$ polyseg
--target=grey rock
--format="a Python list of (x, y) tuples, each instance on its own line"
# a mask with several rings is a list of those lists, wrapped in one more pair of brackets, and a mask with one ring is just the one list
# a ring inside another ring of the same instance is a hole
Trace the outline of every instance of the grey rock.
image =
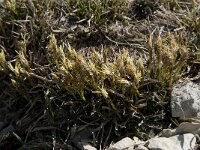
[(198, 117), (200, 112), (200, 85), (192, 81), (188, 80), (189, 81), (184, 81), (183, 83), (179, 83), (173, 87), (171, 95), (171, 104), (172, 116), (174, 117), (178, 117), (181, 119), (189, 118)]
[(132, 137), (134, 138), (132, 139), (128, 137), (126, 137), (116, 143), (111, 145), (110, 146), (110, 147), (105, 150), (135, 150), (135, 148), (139, 148), (136, 150), (147, 150), (143, 148), (145, 147), (141, 147), (143, 146), (145, 142), (136, 137)]
[(141, 145), (145, 143), (145, 142), (141, 140), (137, 137), (133, 137), (134, 145)]
[[(71, 129), (70, 141), (79, 149), (81, 150), (85, 150), (85, 145), (87, 149), (90, 146), (87, 143), (93, 142), (93, 131), (95, 131), (95, 129), (94, 128), (84, 127), (86, 128), (75, 126), (74, 125)], [(92, 149), (91, 146), (90, 148)], [(89, 148), (88, 150), (90, 150)]]
[(134, 147), (134, 142), (131, 138), (127, 137), (124, 138), (116, 143), (112, 145), (107, 149), (105, 150), (127, 150), (132, 147)]
[(193, 134), (187, 133), (189, 134), (176, 135), (168, 138), (164, 137), (159, 137), (153, 138), (148, 141), (148, 145), (147, 148), (149, 148), (151, 150), (193, 150), (195, 147), (196, 142), (196, 138)]
[(161, 134), (160, 136), (164, 137), (168, 137), (176, 135), (181, 134), (191, 133), (195, 135), (197, 134), (200, 135), (200, 121), (199, 123), (195, 122), (197, 123), (193, 122), (185, 122), (181, 123), (176, 129), (164, 129)]
[(83, 146), (84, 150), (98, 150), (96, 148), (87, 143), (83, 143)]

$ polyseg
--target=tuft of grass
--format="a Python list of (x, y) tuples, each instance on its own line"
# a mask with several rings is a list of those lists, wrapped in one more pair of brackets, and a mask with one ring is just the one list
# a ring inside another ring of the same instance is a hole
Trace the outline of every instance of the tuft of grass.
[[(22, 149), (55, 148), (68, 149), (74, 145), (72, 135), (78, 136), (79, 132), (92, 130), (93, 136), (91, 142), (98, 148), (107, 146), (111, 142), (125, 136), (137, 136), (144, 139), (150, 139), (152, 131), (155, 134), (177, 121), (171, 116), (169, 107), (170, 97), (170, 91), (174, 83), (185, 77), (190, 77), (193, 70), (196, 74), (199, 70), (199, 32), (197, 12), (198, 12), (197, 1), (189, 1), (187, 4), (189, 12), (181, 16), (179, 11), (185, 8), (182, 1), (158, 1), (155, 6), (149, 1), (136, 1), (132, 3), (128, 1), (110, 0), (84, 1), (80, 0), (50, 1), (23, 0), (15, 1), (8, 0), (1, 6), (0, 27), (0, 103), (1, 121), (6, 123), (6, 133), (1, 131), (0, 147), (4, 147), (10, 144), (10, 141), (14, 141), (11, 149), (18, 147)], [(133, 11), (133, 5), (139, 8), (143, 5), (144, 18), (136, 20), (129, 12)], [(157, 5), (162, 5), (165, 9), (158, 9)], [(148, 18), (148, 12), (150, 8), (151, 19)], [(170, 11), (170, 16), (166, 12)]]
[[(78, 0), (72, 1), (73, 0), (68, 0), (66, 3), (66, 12), (71, 14), (71, 17), (77, 18), (79, 23), (86, 24), (88, 24), (88, 26), (93, 25), (101, 25), (107, 23), (105, 22), (114, 21), (118, 17), (120, 13), (123, 13), (123, 8), (125, 8), (127, 2), (125, 1), (112, 0), (114, 1), (105, 0), (101, 1), (102, 0), (92, 1), (82, 1)], [(71, 21), (73, 21), (72, 19)]]
[(188, 52), (186, 44), (179, 43), (175, 36), (169, 32), (166, 37), (157, 37), (154, 42), (154, 44), (153, 45), (153, 40), (151, 35), (148, 40), (149, 50), (149, 60), (148, 71), (150, 75), (154, 78), (158, 79), (163, 87), (171, 87), (174, 82), (179, 80), (182, 76), (184, 73), (187, 67)]
[[(117, 90), (115, 91), (124, 95), (128, 93), (131, 95), (135, 95), (137, 90), (138, 85), (141, 80), (142, 76), (142, 72), (144, 72), (143, 67), (141, 60), (134, 60), (134, 58), (129, 56), (128, 51), (124, 49), (112, 62), (106, 60), (107, 55), (106, 52), (100, 53), (94, 50), (91, 54), (91, 59), (85, 59), (81, 54), (77, 54), (77, 52), (69, 46), (64, 48), (63, 46), (57, 47), (55, 44), (57, 43), (54, 35), (52, 35), (49, 42), (47, 50), (47, 55), (51, 54), (49, 57), (51, 64), (55, 65), (58, 72), (51, 72), (55, 80), (57, 78), (56, 82), (59, 84), (60, 79), (58, 78), (60, 77), (63, 79), (61, 85), (72, 93), (77, 93), (81, 99), (85, 100), (85, 95), (84, 97), (85, 90), (89, 90), (93, 93), (98, 93), (104, 97), (105, 99), (109, 99), (109, 90)], [(113, 102), (109, 100), (109, 103), (114, 106)], [(65, 55), (64, 50), (66, 53)], [(103, 56), (105, 59), (104, 61)]]
[[(93, 109), (91, 110), (83, 110), (94, 114), (98, 114), (99, 117), (107, 120), (111, 114), (114, 116), (121, 116), (123, 111), (123, 115), (128, 116), (132, 114), (135, 118), (139, 117), (133, 113), (144, 116), (154, 113), (155, 106), (151, 104), (146, 105), (147, 99), (143, 92), (144, 89), (149, 86), (149, 79), (158, 81), (155, 85), (151, 85), (151, 89), (148, 94), (154, 93), (160, 98), (157, 84), (161, 85), (160, 89), (163, 90), (171, 87), (173, 83), (180, 78), (186, 64), (185, 60), (187, 56), (187, 49), (176, 40), (173, 34), (169, 33), (165, 38), (157, 37), (154, 42), (150, 37), (149, 42), (149, 51), (150, 55), (147, 66), (143, 61), (135, 56), (130, 56), (129, 52), (125, 49), (118, 53), (112, 61), (107, 60), (107, 55), (106, 50), (101, 53), (97, 51), (91, 51), (89, 58), (84, 57), (84, 55), (75, 51), (70, 45), (65, 45), (64, 43), (60, 45), (57, 44), (57, 40), (53, 34), (49, 36), (49, 41), (46, 47), (46, 58), (50, 66), (43, 70), (41, 65), (41, 71), (34, 71), (30, 64), (30, 58), (27, 57), (26, 50), (26, 43), (22, 42), (20, 46), (21, 50), (19, 51), (13, 64), (11, 63), (6, 63), (5, 69), (9, 76), (13, 87), (23, 96), (30, 96), (28, 88), (33, 88), (39, 84), (42, 84), (45, 89), (44, 95), (45, 103), (45, 107), (48, 111), (50, 121), (54, 124), (57, 117), (57, 108), (62, 109), (63, 105), (59, 105), (56, 103), (68, 103), (69, 99), (63, 100), (57, 98), (59, 91), (65, 92), (65, 98), (70, 97), (70, 103), (76, 111), (77, 104), (85, 105), (88, 107), (92, 105)], [(144, 115), (139, 109), (148, 110)], [(107, 114), (103, 108), (103, 107), (108, 107)], [(139, 99), (144, 99), (144, 101), (138, 103)], [(149, 110), (151, 106), (152, 111)], [(143, 120), (150, 120), (147, 118)], [(117, 125), (120, 123), (114, 123)], [(145, 85), (145, 87), (140, 87)]]

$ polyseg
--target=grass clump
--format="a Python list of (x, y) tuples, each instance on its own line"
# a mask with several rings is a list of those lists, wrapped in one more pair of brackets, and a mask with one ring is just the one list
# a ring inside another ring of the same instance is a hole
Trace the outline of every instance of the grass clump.
[[(137, 122), (128, 121), (130, 117), (146, 122), (150, 121), (152, 119), (144, 116), (154, 116), (155, 109), (161, 111), (164, 104), (162, 104), (160, 99), (157, 100), (160, 106), (151, 104), (149, 98), (146, 97), (153, 93), (160, 97), (160, 94), (170, 88), (173, 82), (180, 78), (181, 72), (185, 66), (181, 62), (183, 57), (187, 54), (186, 47), (183, 51), (175, 41), (171, 41), (174, 37), (170, 34), (166, 37), (171, 39), (169, 45), (175, 49), (171, 50), (160, 42), (168, 42), (163, 40), (159, 37), (155, 42), (150, 41), (155, 47), (151, 46), (150, 53), (155, 50), (155, 54), (152, 54), (148, 61), (150, 65), (145, 65), (141, 59), (130, 55), (128, 51), (124, 49), (111, 61), (108, 60), (108, 56), (106, 49), (101, 53), (94, 50), (89, 54), (89, 58), (83, 56), (85, 54), (78, 53), (68, 45), (57, 45), (57, 40), (53, 34), (49, 36), (49, 41), (46, 47), (46, 57), (49, 67), (41, 66), (37, 71), (36, 68), (30, 65), (30, 59), (27, 57), (26, 50), (21, 49), (12, 64), (8, 62), (6, 66), (3, 68), (5, 73), (10, 77), (11, 85), (19, 92), (22, 97), (32, 97), (29, 89), (33, 89), (40, 85), (44, 92), (40, 103), (44, 104), (43, 109), (48, 110), (47, 115), (51, 125), (55, 125), (59, 116), (56, 116), (63, 111), (67, 111), (62, 115), (69, 119), (70, 115), (80, 115), (78, 110), (85, 114), (85, 116), (80, 116), (86, 121), (87, 114), (94, 114), (96, 119), (109, 120), (114, 121), (116, 128), (120, 128), (126, 117), (128, 123), (137, 126)], [(145, 88), (150, 88), (146, 96), (143, 92)], [(74, 111), (70, 113), (65, 109), (69, 109), (68, 107)], [(149, 83), (149, 81), (157, 81), (153, 84)], [(43, 91), (39, 90), (35, 93), (40, 93)], [(69, 126), (71, 123), (63, 123)], [(80, 106), (84, 106), (85, 108), (80, 109)], [(109, 117), (113, 116), (114, 120)], [(175, 48), (173, 44), (177, 44)], [(180, 55), (178, 59), (178, 54)]]
[[(16, 147), (25, 149), (52, 148), (68, 149), (76, 144), (74, 138), (86, 131), (94, 134), (87, 137), (95, 147), (104, 148), (110, 143), (122, 137), (135, 135), (144, 139), (148, 139), (170, 125), (174, 125), (175, 119), (171, 117), (169, 105), (171, 88), (175, 82), (191, 73), (190, 67), (196, 66), (199, 62), (197, 53), (198, 45), (194, 40), (190, 40), (182, 35), (187, 33), (193, 38), (191, 31), (193, 24), (191, 20), (184, 24), (184, 18), (181, 16), (178, 22), (160, 10), (144, 4), (145, 9), (152, 9), (151, 20), (146, 16), (141, 20), (133, 16), (127, 17), (133, 4), (127, 1), (112, 0), (82, 1), (78, 0), (52, 1), (31, 1), (6, 1), (1, 9), (0, 30), (0, 99), (1, 122), (6, 123), (0, 131), (0, 147), (4, 148), (14, 141), (10, 148)], [(156, 22), (154, 17), (162, 17), (166, 20), (171, 19), (172, 24), (170, 28), (166, 27), (163, 20)], [(112, 25), (122, 25), (123, 30), (127, 27), (126, 35), (120, 31), (111, 30)], [(183, 31), (179, 32), (180, 26), (185, 27)], [(98, 42), (98, 38), (102, 38), (99, 46)], [(123, 36), (120, 42), (116, 41)], [(161, 25), (163, 30), (158, 30)], [(90, 35), (98, 36), (97, 39)], [(174, 14), (179, 10), (173, 10)], [(180, 9), (183, 9), (180, 2)]]
[[(111, 1), (107, 0), (87, 1), (81, 1), (79, 0), (73, 1), (70, 0), (66, 2), (66, 6), (67, 11), (66, 12), (71, 14), (71, 17), (76, 18), (78, 22), (83, 24), (88, 23), (88, 26), (93, 25), (101, 25), (106, 23), (107, 22), (111, 21), (116, 20), (120, 13), (124, 13), (123, 10), (127, 2), (125, 0), (124, 2), (116, 0)], [(124, 6), (122, 7), (120, 6)]]
[(186, 44), (179, 43), (172, 33), (168, 33), (166, 37), (159, 37), (155, 39), (155, 42), (153, 46), (152, 41), (153, 40), (151, 36), (150, 37), (148, 41), (149, 49), (149, 67), (148, 65), (149, 74), (155, 76), (152, 78), (155, 78), (161, 81), (161, 85), (165, 87), (167, 86), (171, 87), (173, 83), (179, 79), (184, 73), (187, 67), (188, 50), (187, 49)]

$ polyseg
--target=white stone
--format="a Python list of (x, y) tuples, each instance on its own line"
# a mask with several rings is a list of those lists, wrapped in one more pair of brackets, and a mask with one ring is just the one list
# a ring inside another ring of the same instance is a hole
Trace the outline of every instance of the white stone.
[(105, 150), (128, 150), (128, 148), (133, 147), (134, 147), (134, 142), (131, 138), (127, 137), (125, 138), (124, 138), (116, 143), (112, 145), (107, 149)]
[(135, 146), (132, 146), (126, 149), (127, 150), (135, 150), (134, 147)]
[(97, 149), (89, 144), (85, 143), (83, 143), (83, 146), (84, 150), (97, 150)]
[(174, 86), (172, 90), (171, 99), (171, 104), (172, 116), (174, 117), (178, 117), (181, 119), (197, 117), (200, 112), (200, 85), (189, 80), (182, 83), (180, 83)]
[(195, 135), (197, 134), (200, 135), (200, 121), (199, 123), (195, 122), (197, 123), (193, 122), (185, 122), (181, 123), (176, 129), (164, 129), (161, 134), (162, 137), (168, 137), (176, 135), (181, 134), (191, 133)]
[(168, 138), (164, 137), (159, 137), (153, 138), (148, 141), (148, 146), (146, 147), (152, 150), (193, 150), (195, 147), (196, 142), (196, 138), (193, 134), (187, 133), (189, 134), (176, 135)]
[(111, 144), (109, 148), (105, 149), (108, 150), (135, 150), (136, 147), (137, 149), (138, 150), (148, 150), (143, 146), (145, 143), (145, 142), (141, 140), (137, 137), (133, 137), (133, 141), (131, 138), (127, 137), (125, 138), (124, 138), (116, 143), (115, 144)]
[(145, 143), (145, 142), (141, 140), (137, 137), (134, 136), (133, 139), (134, 145), (140, 145)]

